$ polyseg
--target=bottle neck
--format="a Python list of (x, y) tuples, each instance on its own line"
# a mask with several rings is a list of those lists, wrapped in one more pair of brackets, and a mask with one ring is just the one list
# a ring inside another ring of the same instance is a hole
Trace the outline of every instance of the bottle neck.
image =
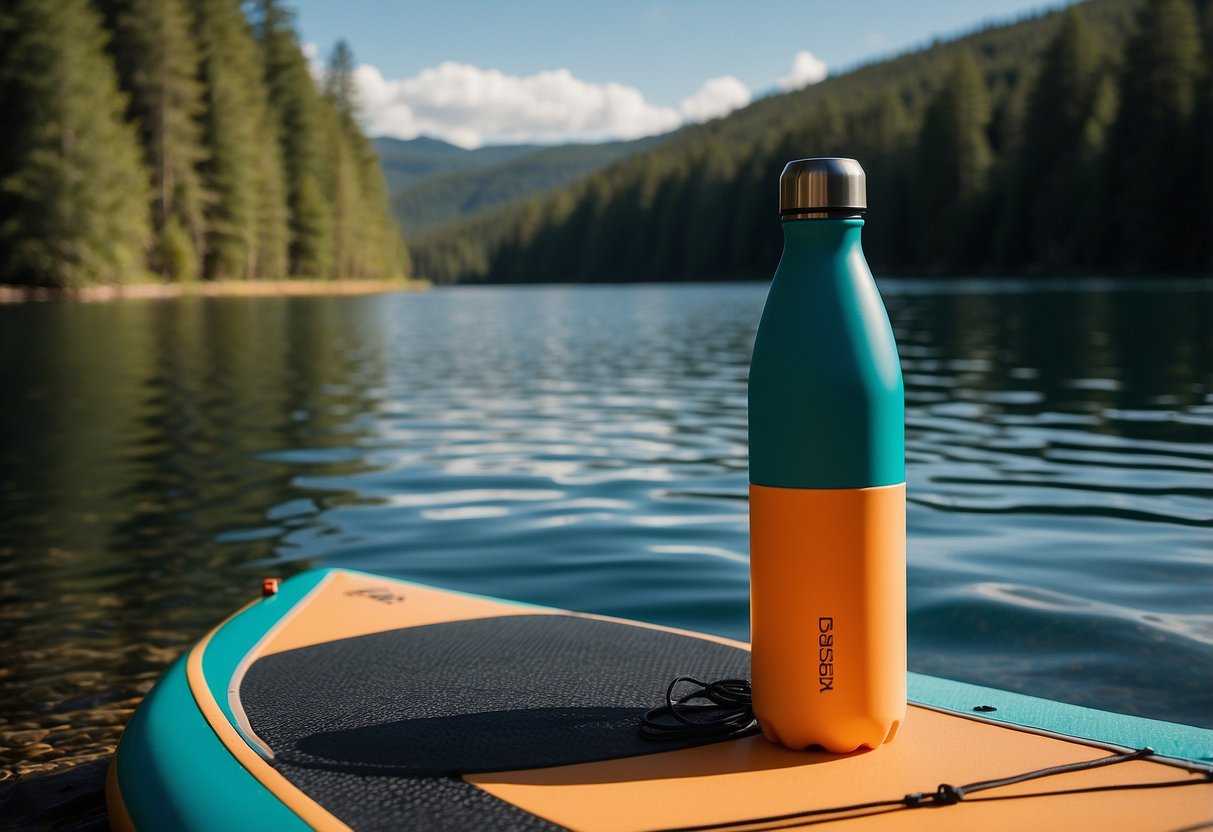
[(817, 246), (840, 247), (860, 245), (864, 219), (857, 217), (838, 218), (785, 220), (781, 222), (786, 246)]

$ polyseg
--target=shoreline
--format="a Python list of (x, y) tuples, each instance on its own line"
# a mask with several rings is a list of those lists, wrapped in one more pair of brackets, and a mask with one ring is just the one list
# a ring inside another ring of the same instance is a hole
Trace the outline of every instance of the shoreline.
[(30, 286), (0, 285), (0, 304), (59, 301), (100, 302), (122, 299), (172, 299), (189, 296), (210, 297), (255, 297), (341, 295), (361, 295), (382, 293), (424, 291), (433, 285), (425, 280), (404, 278), (389, 280), (254, 280), (200, 281), (185, 283), (140, 283), (92, 286), (77, 288), (54, 288)]

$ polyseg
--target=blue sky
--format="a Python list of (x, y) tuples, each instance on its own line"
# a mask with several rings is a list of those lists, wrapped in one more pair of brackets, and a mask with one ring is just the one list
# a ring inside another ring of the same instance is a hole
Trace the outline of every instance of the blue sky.
[(348, 40), (362, 68), (358, 77), (367, 128), (377, 134), (433, 134), (468, 146), (505, 141), (593, 140), (658, 132), (683, 122), (716, 116), (772, 90), (800, 86), (857, 64), (964, 32), (988, 21), (1003, 21), (1064, 4), (1005, 0), (918, 2), (875, 0), (723, 3), (623, 0), (607, 3), (459, 0), (407, 4), (385, 0), (291, 0), (301, 35), (323, 59), (339, 37)]

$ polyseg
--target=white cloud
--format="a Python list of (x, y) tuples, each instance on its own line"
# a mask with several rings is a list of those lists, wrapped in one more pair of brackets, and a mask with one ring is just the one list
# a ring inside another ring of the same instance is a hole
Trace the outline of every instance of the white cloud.
[(696, 93), (682, 100), (680, 110), (685, 120), (693, 122), (701, 122), (725, 115), (750, 103), (751, 93), (748, 87), (735, 77), (726, 75), (708, 80)]
[(554, 69), (523, 77), (461, 63), (444, 62), (407, 79), (385, 79), (376, 67), (361, 64), (354, 72), (367, 133), (402, 138), (431, 135), (471, 149), (487, 142), (515, 142), (594, 141), (618, 138), (628, 139), (670, 131), (689, 121), (698, 122), (721, 116), (750, 102), (752, 94), (745, 84), (730, 75), (709, 79), (697, 92), (682, 100), (678, 109), (651, 104), (637, 88), (616, 83), (597, 84), (578, 79), (568, 69)]
[(806, 50), (801, 50), (795, 55), (790, 73), (777, 79), (780, 88), (786, 91), (797, 89), (816, 83), (824, 79), (827, 74), (827, 66), (824, 62)]
[(522, 77), (455, 62), (445, 62), (404, 80), (386, 80), (374, 66), (360, 65), (355, 73), (366, 128), (370, 134), (410, 138), (423, 134), (442, 138), (465, 147), (475, 147), (487, 141), (515, 142), (635, 138), (671, 130), (682, 123), (683, 117), (677, 110), (648, 103), (638, 89), (616, 83), (596, 84), (577, 79), (566, 69), (549, 70)]

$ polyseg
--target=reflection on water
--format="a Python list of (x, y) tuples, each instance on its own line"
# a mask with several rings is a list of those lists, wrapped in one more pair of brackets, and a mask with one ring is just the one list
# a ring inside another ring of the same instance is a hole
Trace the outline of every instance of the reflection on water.
[[(259, 576), (330, 564), (374, 570), (454, 588), (746, 637), (746, 371), (765, 285), (462, 289), (377, 297), (189, 299), (0, 307), (0, 770), (28, 770), (102, 755), (137, 700), (173, 657), (256, 590)], [(1156, 718), (1213, 725), (1213, 614), (1210, 610), (1213, 389), (1212, 282), (888, 281), (883, 287), (901, 347), (907, 389), (911, 664), (918, 670)]]

